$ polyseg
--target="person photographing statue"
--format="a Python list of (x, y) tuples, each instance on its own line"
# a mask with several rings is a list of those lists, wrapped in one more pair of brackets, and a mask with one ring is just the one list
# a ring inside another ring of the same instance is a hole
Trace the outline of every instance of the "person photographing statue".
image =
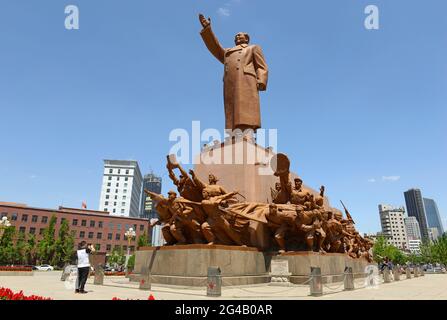
[(87, 293), (85, 290), (85, 286), (90, 270), (90, 264), (89, 255), (95, 252), (94, 245), (88, 244), (83, 240), (79, 245), (77, 252), (77, 261), (78, 277), (77, 277), (75, 293), (79, 293), (83, 294)]

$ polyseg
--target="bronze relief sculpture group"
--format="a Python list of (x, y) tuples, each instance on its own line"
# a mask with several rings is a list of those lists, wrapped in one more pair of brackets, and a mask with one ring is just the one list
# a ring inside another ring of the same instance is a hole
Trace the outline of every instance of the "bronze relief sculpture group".
[[(373, 244), (372, 240), (364, 238), (356, 231), (352, 217), (346, 209), (346, 219), (340, 211), (329, 209), (324, 206), (324, 187), (320, 187), (320, 193), (317, 197), (303, 189), (303, 181), (299, 178), (295, 178), (293, 187), (288, 169), (275, 171), (275, 175), (279, 177), (280, 182), (272, 190), (272, 203), (258, 203), (239, 200), (244, 197), (236, 191), (228, 192), (218, 184), (218, 180), (213, 174), (209, 175), (208, 182), (201, 181), (192, 169), (187, 173), (179, 164), (168, 159), (167, 168), (170, 176), (178, 191), (170, 191), (167, 197), (144, 190), (157, 203), (156, 208), (161, 218), (152, 225), (161, 224), (163, 235), (168, 245), (202, 244), (256, 247), (261, 250), (283, 253), (290, 251), (312, 251), (322, 253), (345, 253), (354, 258), (365, 258), (371, 262), (370, 250)], [(257, 242), (259, 234), (267, 241)], [(175, 173), (176, 168), (180, 173), (178, 178)]]

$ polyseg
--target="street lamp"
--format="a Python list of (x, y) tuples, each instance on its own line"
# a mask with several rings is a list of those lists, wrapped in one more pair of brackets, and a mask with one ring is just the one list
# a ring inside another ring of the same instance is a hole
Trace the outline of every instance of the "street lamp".
[(0, 221), (0, 239), (3, 236), (4, 232), (5, 229), (11, 226), (11, 225), (7, 217), (5, 215)]
[(134, 229), (133, 228), (129, 228), (125, 233), (125, 237), (127, 237), (128, 241), (127, 252), (125, 264), (125, 271), (127, 274), (128, 270), (128, 267), (127, 267), (130, 256), (130, 247), (132, 239), (136, 236), (136, 233)]

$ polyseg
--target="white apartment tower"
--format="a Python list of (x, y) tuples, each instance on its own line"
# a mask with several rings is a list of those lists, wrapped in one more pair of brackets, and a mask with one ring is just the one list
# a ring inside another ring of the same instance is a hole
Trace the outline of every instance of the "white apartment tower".
[(112, 215), (116, 215), (130, 217), (139, 217), (139, 211), (142, 188), (142, 176), (137, 161), (117, 160), (104, 160), (104, 168), (102, 186), (99, 207), (99, 211), (107, 211)]
[(421, 240), (421, 233), (419, 224), (416, 217), (412, 216), (409, 216), (404, 219), (405, 224), (407, 233), (407, 236), (408, 240)]
[(382, 233), (387, 236), (387, 242), (392, 245), (396, 247), (404, 250), (408, 249), (407, 238), (406, 230), (404, 221), (405, 215), (405, 211), (404, 207), (394, 207), (389, 205), (381, 204), (379, 206), (379, 211), (381, 222), (382, 229)]

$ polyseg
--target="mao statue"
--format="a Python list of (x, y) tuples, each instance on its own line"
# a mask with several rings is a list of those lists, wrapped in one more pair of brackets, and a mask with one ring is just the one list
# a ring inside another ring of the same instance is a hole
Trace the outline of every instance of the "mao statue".
[(201, 35), (203, 40), (208, 49), (224, 66), (224, 95), (225, 117), (225, 129), (229, 129), (233, 130), (238, 129), (244, 131), (248, 129), (256, 130), (261, 127), (261, 122), (259, 92), (267, 90), (268, 72), (268, 68), (261, 49), (258, 45), (249, 45), (250, 39), (249, 34), (240, 32), (235, 37), (235, 46), (232, 48), (223, 48), (211, 28), (211, 19), (207, 19), (200, 13), (199, 18), (202, 28)]

